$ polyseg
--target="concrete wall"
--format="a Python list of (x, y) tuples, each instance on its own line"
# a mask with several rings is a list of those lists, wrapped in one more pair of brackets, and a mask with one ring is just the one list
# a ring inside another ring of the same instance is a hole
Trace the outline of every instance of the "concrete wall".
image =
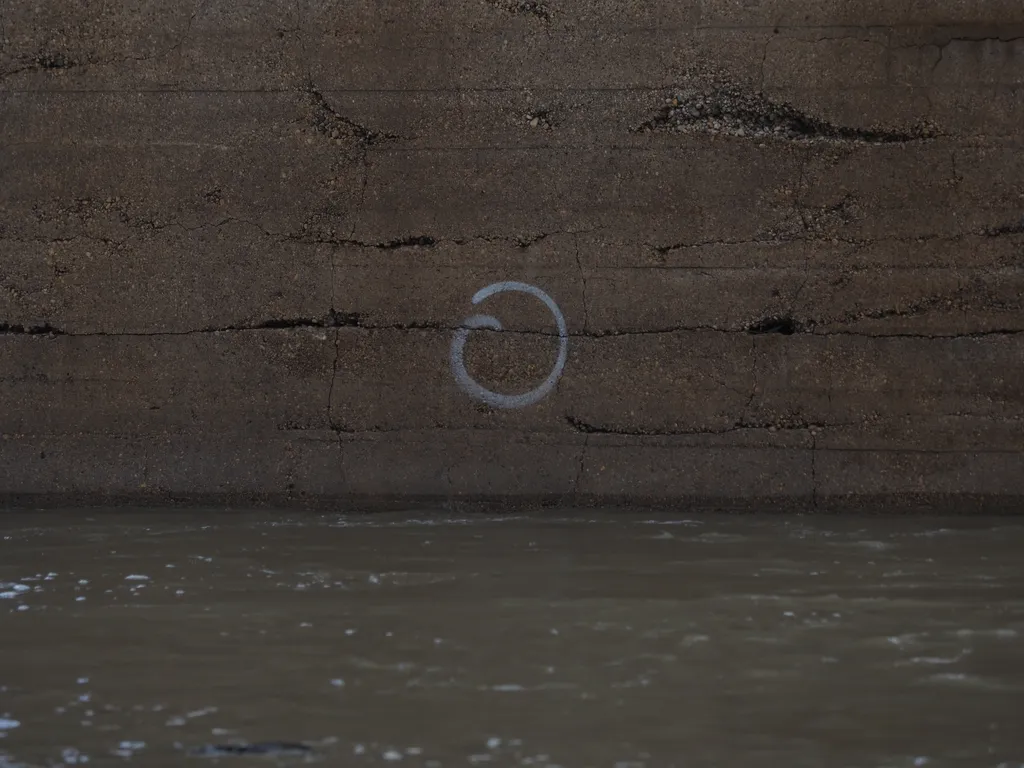
[[(0, 11), (0, 491), (8, 503), (189, 500), (410, 502), (417, 499), (699, 502), (735, 506), (833, 509), (936, 501), (960, 509), (1024, 509), (1024, 0), (104, 0), (5, 0)], [(549, 377), (564, 343), (565, 366), (551, 392), (523, 408), (494, 407), (464, 391), (470, 379), (497, 393), (526, 393)], [(530, 293), (503, 292), (472, 304), (476, 291), (505, 280), (542, 288), (566, 320), (563, 340), (551, 309)], [(467, 331), (463, 388), (452, 369), (453, 341), (469, 317), (498, 317), (504, 329)]]

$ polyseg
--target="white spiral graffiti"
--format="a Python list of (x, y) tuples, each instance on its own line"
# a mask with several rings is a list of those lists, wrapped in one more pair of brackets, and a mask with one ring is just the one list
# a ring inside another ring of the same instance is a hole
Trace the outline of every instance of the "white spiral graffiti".
[(494, 294), (510, 291), (527, 293), (539, 299), (548, 307), (555, 319), (558, 328), (559, 342), (558, 356), (554, 367), (546, 379), (536, 388), (520, 395), (507, 395), (494, 392), (483, 387), (470, 376), (463, 362), (463, 352), (471, 330), (477, 329), (504, 330), (499, 320), (491, 315), (473, 315), (465, 320), (462, 327), (455, 331), (451, 346), (451, 370), (459, 387), (470, 396), (496, 408), (514, 409), (529, 406), (539, 401), (553, 389), (561, 375), (567, 359), (568, 335), (566, 323), (558, 306), (549, 295), (537, 287), (520, 282), (502, 281), (482, 288), (472, 298), (472, 303), (477, 304)]

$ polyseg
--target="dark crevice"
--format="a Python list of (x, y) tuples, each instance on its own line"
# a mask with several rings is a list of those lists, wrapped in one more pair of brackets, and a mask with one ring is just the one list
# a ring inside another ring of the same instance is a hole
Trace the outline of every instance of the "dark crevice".
[(525, 237), (521, 236), (507, 237), (475, 236), (450, 239), (443, 239), (428, 235), (413, 235), (386, 241), (373, 242), (349, 238), (320, 237), (297, 233), (286, 233), (279, 236), (285, 239), (302, 242), (383, 250), (396, 250), (406, 248), (431, 248), (444, 243), (451, 243), (457, 245), (465, 245), (477, 242), (487, 242), (510, 243), (519, 248), (526, 249), (555, 233), (546, 233)]
[(837, 125), (805, 113), (789, 104), (768, 99), (763, 94), (747, 91), (735, 86), (728, 85), (697, 92), (682, 92), (670, 97), (655, 116), (632, 130), (636, 132), (708, 132), (757, 139), (771, 137), (797, 141), (859, 142), (876, 144), (901, 143), (934, 138), (938, 134), (931, 127), (921, 127), (910, 130), (891, 130), (879, 128), (855, 128)]
[(286, 233), (278, 236), (284, 239), (309, 244), (319, 244), (380, 250), (396, 250), (404, 248), (429, 248), (435, 246), (438, 242), (435, 238), (428, 236), (413, 236), (378, 242), (371, 242), (348, 238), (340, 238), (315, 234), (295, 233)]
[(402, 238), (392, 240), (386, 243), (377, 244), (375, 247), (384, 250), (390, 250), (408, 247), (432, 247), (437, 243), (436, 239), (430, 236), (422, 235), (418, 236), (413, 236)]
[(0, 77), (7, 77), (28, 72), (68, 70), (82, 65), (82, 63), (74, 60), (61, 53), (51, 52), (41, 52), (26, 63), (13, 69), (0, 73)]
[(1017, 222), (984, 230), (982, 234), (987, 236), (996, 237), (1008, 235), (1024, 234), (1024, 219)]
[(231, 330), (282, 329), (306, 327), (322, 327), (324, 324), (314, 319), (308, 318), (284, 318), (264, 321), (257, 324), (246, 326), (236, 326), (227, 328)]
[(366, 248), (370, 248), (378, 250), (396, 250), (404, 248), (429, 248), (435, 246), (438, 242), (434, 237), (423, 235), (422, 235), (394, 239), (384, 242), (368, 242), (351, 239), (334, 241), (334, 244)]
[(54, 327), (47, 323), (36, 325), (29, 325), (0, 323), (0, 334), (46, 335), (67, 335), (64, 331)]
[(237, 331), (312, 328), (357, 328), (371, 330), (428, 330), (447, 331), (452, 329), (440, 324), (428, 322), (416, 322), (373, 325), (365, 323), (362, 315), (357, 312), (340, 312), (332, 308), (324, 318), (299, 318), (266, 320), (256, 324), (203, 329), (199, 331), (190, 331), (185, 333), (211, 333), (227, 331)]
[(753, 323), (746, 328), (747, 333), (759, 335), (764, 334), (772, 334), (791, 335), (803, 330), (799, 324), (791, 317), (769, 317)]

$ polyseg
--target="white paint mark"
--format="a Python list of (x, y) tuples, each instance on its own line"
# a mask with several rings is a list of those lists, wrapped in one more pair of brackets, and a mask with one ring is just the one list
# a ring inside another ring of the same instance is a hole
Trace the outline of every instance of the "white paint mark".
[(482, 288), (472, 297), (471, 302), (476, 304), (493, 295), (507, 291), (527, 293), (539, 299), (548, 307), (555, 319), (559, 334), (559, 351), (555, 365), (549, 375), (537, 388), (519, 395), (507, 395), (494, 392), (483, 387), (470, 376), (464, 364), (463, 353), (470, 332), (474, 329), (488, 329), (500, 331), (504, 328), (498, 319), (489, 315), (474, 315), (466, 319), (463, 327), (456, 330), (452, 340), (450, 362), (452, 372), (460, 388), (470, 396), (495, 408), (514, 409), (522, 408), (538, 402), (552, 390), (563, 372), (567, 357), (568, 333), (564, 317), (558, 306), (549, 295), (537, 287), (520, 282), (502, 281)]

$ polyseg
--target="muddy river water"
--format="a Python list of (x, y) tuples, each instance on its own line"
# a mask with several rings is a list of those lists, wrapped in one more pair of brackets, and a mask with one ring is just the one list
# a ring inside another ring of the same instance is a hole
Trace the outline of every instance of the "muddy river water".
[(560, 513), (510, 517), (452, 517), (431, 513), (362, 517), (210, 511), (0, 513), (0, 767), (80, 765), (173, 766), (189, 765), (604, 766), (615, 768), (679, 766), (1024, 766), (1024, 519), (843, 518)]

